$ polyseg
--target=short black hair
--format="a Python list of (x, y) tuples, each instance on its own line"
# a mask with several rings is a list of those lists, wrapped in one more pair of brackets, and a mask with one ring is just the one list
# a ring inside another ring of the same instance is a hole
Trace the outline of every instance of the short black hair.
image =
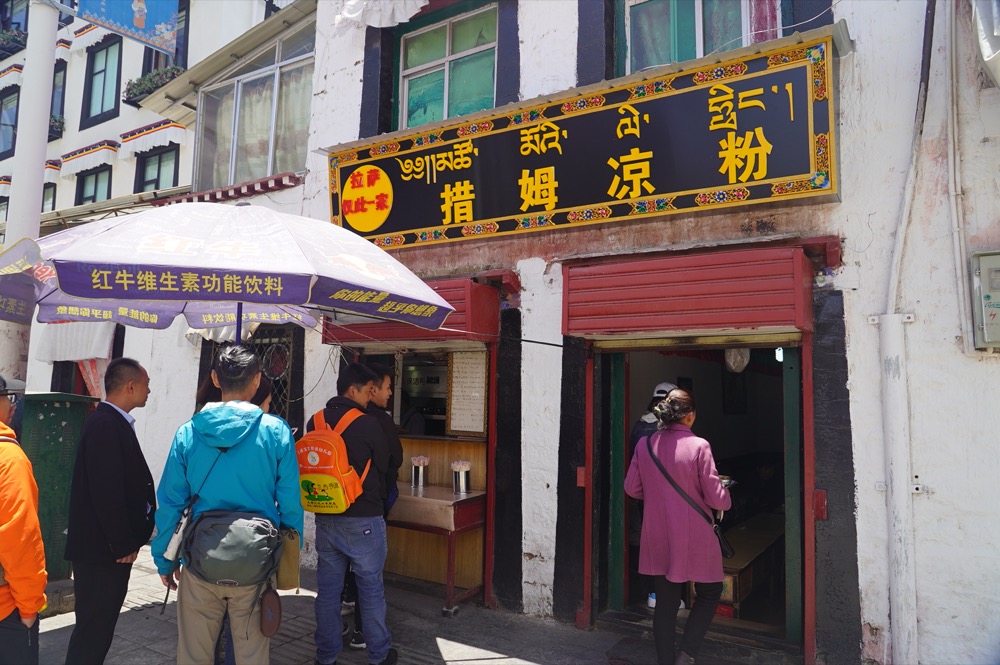
[(389, 377), (391, 381), (394, 377), (394, 371), (389, 366), (379, 363), (370, 363), (366, 366), (372, 370), (376, 377), (376, 383), (380, 386), (385, 377)]
[(105, 394), (110, 394), (122, 388), (130, 381), (137, 381), (141, 379), (143, 374), (143, 369), (139, 362), (131, 358), (123, 357), (112, 360), (109, 364), (106, 370), (104, 380)]
[(224, 392), (239, 391), (247, 387), (252, 380), (261, 370), (260, 358), (250, 349), (242, 345), (232, 345), (221, 350), (216, 360), (215, 369), (219, 385)]
[(360, 363), (352, 363), (340, 370), (337, 381), (337, 387), (338, 395), (345, 395), (351, 387), (360, 388), (369, 383), (375, 383), (379, 381), (380, 377), (371, 369)]

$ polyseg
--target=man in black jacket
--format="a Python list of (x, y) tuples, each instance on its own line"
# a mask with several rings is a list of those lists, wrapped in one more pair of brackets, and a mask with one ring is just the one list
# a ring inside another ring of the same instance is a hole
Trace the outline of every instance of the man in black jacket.
[[(341, 596), (348, 567), (352, 567), (356, 578), (369, 659), (373, 665), (395, 665), (399, 656), (391, 644), (391, 636), (386, 623), (386, 605), (382, 576), (387, 553), (386, 528), (384, 517), (385, 477), (388, 470), (390, 454), (382, 428), (374, 417), (365, 413), (378, 376), (362, 364), (354, 363), (340, 370), (337, 382), (338, 396), (329, 400), (323, 412), (324, 421), (332, 429), (352, 408), (363, 412), (343, 432), (349, 461), (360, 476), (370, 459), (371, 464), (362, 486), (363, 492), (345, 512), (338, 514), (315, 514), (316, 546), (318, 555), (316, 613), (316, 664), (325, 665), (335, 663), (343, 648), (341, 616)], [(306, 426), (307, 432), (316, 427), (311, 417)]]
[(134, 419), (129, 412), (145, 405), (150, 392), (148, 373), (136, 360), (120, 357), (109, 364), (104, 379), (106, 398), (85, 422), (78, 447), (71, 489), (65, 558), (72, 562), (74, 585), (76, 623), (70, 639), (66, 665), (91, 665), (103, 662), (111, 645), (118, 616), (127, 592), (131, 569), (140, 548), (148, 542), (154, 526), (155, 498), (153, 480), (134, 430)]

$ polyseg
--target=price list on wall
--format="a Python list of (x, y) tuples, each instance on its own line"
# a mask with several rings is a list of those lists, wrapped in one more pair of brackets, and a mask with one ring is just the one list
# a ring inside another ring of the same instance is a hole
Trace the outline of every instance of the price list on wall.
[(448, 394), (448, 434), (484, 435), (486, 431), (487, 377), (488, 361), (486, 352), (471, 351), (450, 353), (449, 389)]

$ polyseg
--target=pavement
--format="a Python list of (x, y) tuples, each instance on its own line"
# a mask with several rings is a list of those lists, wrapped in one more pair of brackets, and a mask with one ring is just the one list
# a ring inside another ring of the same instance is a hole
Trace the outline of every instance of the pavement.
[[(402, 665), (654, 665), (654, 645), (648, 630), (639, 629), (628, 634), (601, 628), (585, 631), (551, 619), (543, 619), (501, 610), (489, 610), (467, 601), (454, 617), (442, 617), (443, 587), (432, 585), (415, 586), (387, 581), (388, 622)], [(162, 615), (161, 610), (165, 590), (155, 570), (148, 547), (144, 547), (134, 565), (128, 592), (106, 665), (164, 665), (176, 663), (177, 624), (174, 592)], [(275, 665), (313, 665), (315, 655), (314, 630), (315, 571), (302, 570), (302, 590), (282, 591), (283, 619), (281, 629), (271, 640), (271, 663)], [(40, 630), (40, 665), (63, 665), (75, 615), (71, 612), (42, 619)], [(337, 661), (341, 665), (367, 665), (367, 652), (345, 650)], [(732, 662), (704, 656), (698, 660), (699, 665), (726, 665)]]

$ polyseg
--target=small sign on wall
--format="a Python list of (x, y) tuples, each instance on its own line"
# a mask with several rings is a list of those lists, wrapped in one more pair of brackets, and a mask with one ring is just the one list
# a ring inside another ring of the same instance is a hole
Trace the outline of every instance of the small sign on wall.
[(485, 351), (453, 352), (449, 358), (449, 377), (447, 426), (448, 434), (457, 435), (483, 436), (486, 432), (487, 414), (487, 387), (488, 357)]

